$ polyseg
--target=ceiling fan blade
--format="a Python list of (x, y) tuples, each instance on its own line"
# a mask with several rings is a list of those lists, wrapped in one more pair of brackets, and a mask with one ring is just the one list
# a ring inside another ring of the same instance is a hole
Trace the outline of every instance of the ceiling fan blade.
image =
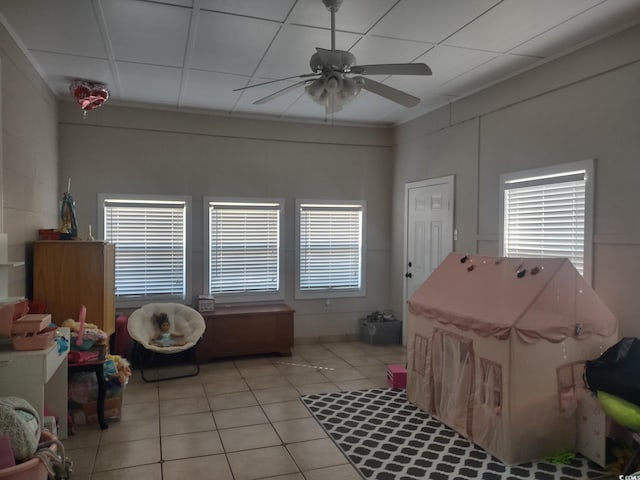
[(374, 75), (431, 75), (432, 73), (431, 69), (424, 63), (404, 63), (400, 64), (389, 64), (367, 65), (356, 65), (351, 67), (350, 72), (355, 74)]
[(302, 85), (310, 80), (302, 80), (286, 87), (271, 94), (255, 101), (252, 103), (257, 105), (266, 103), (277, 98)]
[(361, 86), (361, 88), (388, 99), (394, 102), (402, 105), (406, 107), (411, 107), (415, 106), (420, 102), (419, 98), (379, 82), (363, 77), (354, 77), (353, 79), (357, 81)]
[(286, 77), (274, 80), (267, 81), (246, 86), (241, 88), (233, 89), (233, 91), (240, 91), (248, 89), (255, 87), (266, 85), (282, 81), (297, 78), (305, 78), (319, 75), (315, 73), (307, 73), (309, 74), (293, 75), (295, 76)]

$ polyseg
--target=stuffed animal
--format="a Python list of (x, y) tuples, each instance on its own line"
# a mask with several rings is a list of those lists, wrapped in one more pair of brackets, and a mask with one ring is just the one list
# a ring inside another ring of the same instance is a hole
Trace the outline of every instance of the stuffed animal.
[[(83, 335), (83, 340), (93, 342), (93, 344), (106, 345), (108, 341), (108, 335), (103, 331), (99, 329), (97, 325), (89, 323), (85, 323)], [(68, 317), (62, 324), (61, 327), (68, 327), (72, 333), (72, 337), (80, 331), (80, 322)]]
[[(80, 328), (80, 322), (77, 321), (71, 318), (67, 318), (61, 325), (63, 327), (68, 327), (73, 332), (79, 332)], [(89, 323), (85, 323), (85, 329), (98, 329), (98, 326), (94, 324)]]
[(107, 355), (107, 360), (111, 360), (115, 365), (115, 372), (112, 372), (109, 376), (109, 380), (116, 382), (121, 385), (128, 383), (128, 379), (131, 375), (132, 371), (130, 367), (130, 363), (125, 359), (118, 355)]

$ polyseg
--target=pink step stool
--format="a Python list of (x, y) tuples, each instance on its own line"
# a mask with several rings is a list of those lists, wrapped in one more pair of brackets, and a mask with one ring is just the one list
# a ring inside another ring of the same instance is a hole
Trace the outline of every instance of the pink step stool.
[(391, 364), (387, 366), (387, 379), (389, 387), (393, 389), (405, 389), (406, 385), (407, 373), (404, 365), (398, 364)]

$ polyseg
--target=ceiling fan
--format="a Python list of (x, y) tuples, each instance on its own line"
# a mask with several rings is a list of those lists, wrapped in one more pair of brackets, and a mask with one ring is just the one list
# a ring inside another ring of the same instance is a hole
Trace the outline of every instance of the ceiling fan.
[(324, 106), (327, 115), (341, 110), (343, 106), (358, 95), (362, 89), (378, 95), (406, 107), (412, 107), (421, 102), (419, 98), (379, 82), (367, 78), (362, 75), (432, 75), (431, 69), (425, 63), (412, 63), (357, 65), (355, 57), (352, 53), (335, 49), (335, 15), (344, 0), (321, 0), (331, 14), (331, 50), (317, 47), (315, 53), (311, 56), (310, 65), (312, 72), (259, 83), (233, 90), (240, 91), (281, 81), (297, 78), (303, 79), (271, 94), (255, 101), (254, 104), (263, 104), (270, 101), (303, 85), (308, 95), (317, 103)]

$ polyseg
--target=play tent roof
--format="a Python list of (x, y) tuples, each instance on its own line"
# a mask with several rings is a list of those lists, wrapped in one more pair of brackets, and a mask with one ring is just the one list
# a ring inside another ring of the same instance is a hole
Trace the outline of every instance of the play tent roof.
[(483, 336), (491, 335), (502, 340), (508, 338), (512, 330), (526, 342), (532, 342), (542, 338), (557, 343), (568, 336), (580, 338), (595, 334), (602, 336), (612, 335), (617, 327), (617, 320), (595, 292), (585, 281), (568, 259), (560, 258), (501, 258), (450, 253), (408, 300), (410, 313), (448, 324), (453, 324), (464, 330), (472, 330)]

